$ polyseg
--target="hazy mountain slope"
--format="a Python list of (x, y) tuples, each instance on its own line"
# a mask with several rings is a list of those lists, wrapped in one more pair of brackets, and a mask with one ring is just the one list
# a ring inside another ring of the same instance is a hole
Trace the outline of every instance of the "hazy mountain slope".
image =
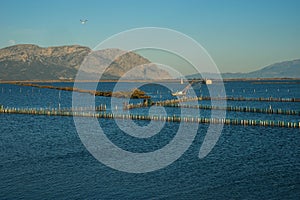
[(33, 80), (38, 79), (42, 80), (46, 79), (50, 79), (73, 78), (85, 56), (91, 51), (89, 48), (76, 45), (71, 46), (51, 47), (46, 48), (42, 48), (38, 46), (29, 44), (22, 45), (17, 45), (1, 49), (0, 52), (0, 79), (5, 80)]
[(278, 77), (281, 78), (299, 78), (300, 76), (300, 59), (296, 59), (298, 60), (279, 62), (281, 63), (276, 63), (265, 67), (259, 70), (254, 71), (247, 74), (248, 77), (255, 77), (264, 78), (262, 77), (269, 78), (274, 78)]
[[(224, 78), (300, 78), (300, 59), (296, 59), (298, 60), (287, 61), (276, 63), (262, 68), (262, 69), (247, 73), (223, 73), (222, 76)], [(189, 78), (201, 78), (201, 76), (196, 74), (191, 75), (187, 76)], [(215, 74), (206, 74), (204, 73), (207, 77), (216, 78)]]
[[(103, 73), (102, 79), (117, 79), (123, 76), (127, 72), (137, 66), (149, 63), (151, 62), (139, 55), (132, 52), (127, 53), (117, 49), (109, 49), (92, 52), (92, 50), (87, 47), (76, 45), (52, 47), (43, 48), (36, 45), (28, 44), (22, 44), (0, 49), (0, 80), (47, 80), (70, 79), (74, 79), (79, 69), (85, 58), (89, 55), (88, 59), (91, 66), (84, 69), (84, 73), (87, 78), (98, 78), (97, 75), (102, 66), (106, 66), (107, 68)], [(166, 72), (154, 66), (145, 66), (139, 70), (135, 70), (136, 73), (128, 78), (145, 78), (154, 77), (163, 79), (170, 78), (170, 75)], [(116, 58), (116, 55), (120, 55), (120, 52), (124, 54)]]

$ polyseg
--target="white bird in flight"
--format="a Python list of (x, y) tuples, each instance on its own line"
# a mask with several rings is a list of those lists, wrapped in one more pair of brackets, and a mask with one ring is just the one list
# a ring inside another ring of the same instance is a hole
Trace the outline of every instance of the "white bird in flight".
[(86, 19), (84, 20), (80, 19), (81, 24), (85, 24), (88, 20)]

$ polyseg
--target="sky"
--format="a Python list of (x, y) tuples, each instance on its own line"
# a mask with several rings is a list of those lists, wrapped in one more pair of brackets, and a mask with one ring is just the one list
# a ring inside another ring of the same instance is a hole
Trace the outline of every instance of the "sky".
[[(300, 0), (272, 0), (208, 0), (204, 1), (198, 0), (182, 1), (176, 0), (121, 0), (117, 1), (89, 0), (84, 1), (54, 0), (31, 0), (21, 1), (13, 0), (7, 1), (1, 0), (0, 15), (0, 49), (15, 44), (35, 44), (43, 47), (78, 44), (94, 48), (102, 41), (115, 34), (129, 29), (143, 27), (160, 27), (172, 29), (183, 33), (191, 37), (205, 48), (217, 65), (221, 72), (249, 72), (277, 62), (296, 59), (300, 58)], [(85, 25), (81, 24), (79, 19), (89, 19)]]

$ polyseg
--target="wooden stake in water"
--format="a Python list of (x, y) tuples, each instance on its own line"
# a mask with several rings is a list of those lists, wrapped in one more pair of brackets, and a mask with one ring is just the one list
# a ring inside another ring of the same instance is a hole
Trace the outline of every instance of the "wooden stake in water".
[(59, 111), (60, 109), (60, 101), (61, 95), (61, 91), (59, 89), (59, 93), (58, 106)]

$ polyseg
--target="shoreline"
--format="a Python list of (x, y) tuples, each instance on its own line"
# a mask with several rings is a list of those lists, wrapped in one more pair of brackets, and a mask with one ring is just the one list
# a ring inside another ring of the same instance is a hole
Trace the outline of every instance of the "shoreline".
[[(165, 82), (169, 82), (173, 83), (180, 82), (180, 79), (166, 79), (146, 80), (141, 79), (133, 80), (122, 80), (112, 79), (108, 79), (106, 80), (76, 80), (76, 82), (84, 82), (82, 83), (89, 82), (147, 82), (154, 83)], [(226, 78), (228, 79), (223, 79), (224, 82), (245, 81), (300, 81), (300, 78)], [(21, 83), (54, 83), (67, 82), (71, 83), (75, 82), (75, 80), (66, 79), (64, 80), (0, 80), (0, 83), (12, 84)], [(212, 79), (213, 81), (215, 80), (215, 82), (219, 82), (221, 80), (218, 80)], [(189, 81), (194, 79), (188, 79)]]

